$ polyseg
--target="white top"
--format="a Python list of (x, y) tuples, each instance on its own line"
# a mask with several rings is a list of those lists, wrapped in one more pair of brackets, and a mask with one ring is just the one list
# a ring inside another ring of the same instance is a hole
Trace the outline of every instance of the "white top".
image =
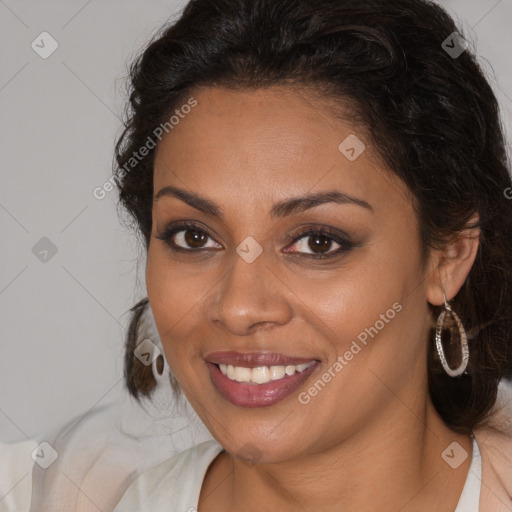
[(31, 477), (33, 461), (31, 454), (38, 444), (35, 440), (27, 440), (14, 443), (4, 443), (0, 442), (0, 512), (28, 511), (30, 507), (32, 485), (32, 481)]
[[(129, 487), (116, 507), (112, 512), (196, 512), (203, 482), (207, 469), (216, 457), (224, 448), (214, 440), (204, 442), (176, 455), (141, 474)], [(481, 472), (481, 455), (475, 437), (472, 435), (473, 445), (473, 452), (469, 472), (455, 512), (478, 512), (479, 507)]]

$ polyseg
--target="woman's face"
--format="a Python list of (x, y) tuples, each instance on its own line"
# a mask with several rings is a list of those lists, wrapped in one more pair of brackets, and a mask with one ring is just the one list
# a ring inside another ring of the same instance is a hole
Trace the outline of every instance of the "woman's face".
[(391, 425), (405, 415), (409, 421), (417, 421), (405, 405), (427, 397), (425, 358), (430, 321), (426, 296), (427, 272), (421, 265), (418, 225), (411, 198), (402, 182), (384, 170), (366, 137), (354, 126), (336, 120), (322, 103), (281, 86), (254, 91), (231, 91), (219, 88), (204, 89), (193, 95), (198, 105), (182, 110), (178, 124), (158, 143), (154, 169), (153, 229), (147, 259), (146, 282), (152, 310), (169, 364), (189, 401), (217, 440), (233, 455), (263, 462), (277, 462), (323, 451), (349, 437)]

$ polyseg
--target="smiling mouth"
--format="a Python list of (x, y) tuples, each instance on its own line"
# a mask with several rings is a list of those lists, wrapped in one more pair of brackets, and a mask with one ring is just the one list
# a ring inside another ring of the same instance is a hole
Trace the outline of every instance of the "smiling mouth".
[(320, 361), (312, 358), (294, 357), (276, 353), (266, 352), (248, 352), (244, 353), (228, 351), (212, 353), (204, 359), (208, 368), (213, 386), (222, 398), (234, 405), (249, 408), (261, 407), (273, 405), (283, 400), (297, 391), (321, 365)]
[(251, 368), (247, 367), (229, 365), (220, 363), (216, 365), (224, 376), (233, 381), (240, 383), (247, 383), (255, 385), (265, 384), (269, 382), (283, 379), (286, 376), (292, 376), (297, 373), (301, 373), (314, 364), (315, 360), (297, 365), (261, 366)]

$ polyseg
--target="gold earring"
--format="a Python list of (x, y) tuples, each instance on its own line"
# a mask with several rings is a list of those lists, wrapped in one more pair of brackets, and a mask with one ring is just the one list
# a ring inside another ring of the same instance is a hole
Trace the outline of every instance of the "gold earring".
[[(447, 303), (445, 293), (442, 291), (445, 309), (440, 314), (437, 321), (435, 339), (437, 351), (443, 367), (447, 374), (452, 377), (457, 377), (464, 373), (468, 363), (469, 357), (469, 352), (466, 333), (461, 321), (457, 314), (452, 310), (451, 306)], [(454, 370), (450, 368), (446, 360), (441, 340), (441, 334), (445, 317), (447, 314), (451, 314), (456, 324), (459, 331), (461, 346), (462, 358), (459, 367)]]

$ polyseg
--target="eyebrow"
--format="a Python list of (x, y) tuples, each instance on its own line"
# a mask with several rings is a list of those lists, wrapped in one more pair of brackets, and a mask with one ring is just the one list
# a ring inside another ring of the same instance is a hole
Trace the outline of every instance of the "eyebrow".
[[(339, 204), (354, 204), (374, 212), (373, 208), (370, 204), (363, 200), (341, 192), (337, 190), (331, 190), (292, 198), (275, 203), (270, 210), (270, 217), (285, 217), (295, 213), (299, 213), (323, 204), (332, 202)], [(164, 186), (154, 197), (154, 202), (165, 196), (179, 199), (204, 214), (224, 219), (223, 209), (212, 201), (193, 192), (172, 186)]]

